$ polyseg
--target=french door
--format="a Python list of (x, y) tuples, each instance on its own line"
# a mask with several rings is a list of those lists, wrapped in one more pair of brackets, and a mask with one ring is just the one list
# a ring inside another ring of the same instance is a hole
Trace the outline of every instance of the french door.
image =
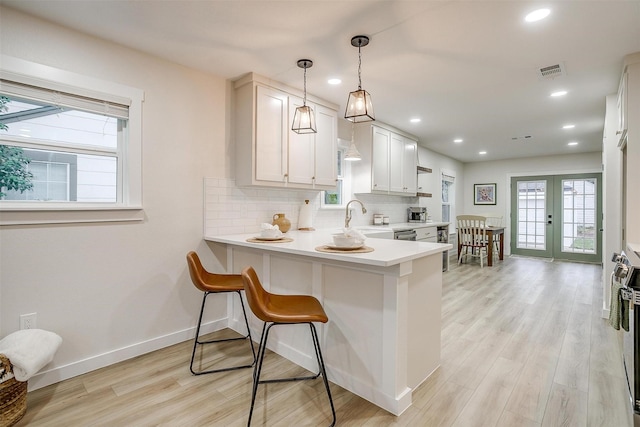
[(601, 263), (602, 227), (601, 193), (602, 183), (601, 173), (585, 174), (524, 177), (512, 177), (511, 182), (511, 254), (597, 263)]

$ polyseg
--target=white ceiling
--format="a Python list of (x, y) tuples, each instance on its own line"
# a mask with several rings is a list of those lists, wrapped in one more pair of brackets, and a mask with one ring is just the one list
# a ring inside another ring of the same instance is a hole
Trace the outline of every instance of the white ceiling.
[[(624, 55), (640, 51), (640, 1), (371, 1), (244, 1), (240, 0), (216, 1), (0, 0), (0, 4), (103, 38), (232, 80), (251, 71), (302, 89), (302, 70), (296, 66), (297, 59), (310, 58), (315, 64), (308, 72), (308, 92), (339, 104), (343, 110), (349, 91), (357, 89), (357, 49), (350, 45), (351, 36), (362, 34), (370, 36), (372, 42), (362, 50), (362, 87), (371, 93), (377, 119), (418, 136), (422, 146), (465, 162), (595, 151), (601, 151), (606, 95), (616, 93)], [(563, 62), (567, 75), (550, 80), (538, 78), (537, 69)], [(549, 18), (536, 23), (524, 23), (524, 15), (540, 6), (552, 9)], [(549, 93), (561, 89), (569, 91), (564, 98), (550, 98)], [(341, 77), (343, 84), (332, 87), (325, 82), (330, 77)], [(418, 125), (408, 122), (413, 116), (423, 119)], [(563, 124), (576, 124), (574, 129), (562, 130)], [(464, 142), (454, 145), (453, 138), (464, 138)], [(569, 141), (577, 141), (580, 145), (568, 147)]]

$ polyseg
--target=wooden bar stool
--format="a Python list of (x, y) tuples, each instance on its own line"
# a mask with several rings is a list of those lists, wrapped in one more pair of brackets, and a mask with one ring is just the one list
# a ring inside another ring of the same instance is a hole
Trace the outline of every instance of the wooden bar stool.
[[(211, 273), (204, 269), (198, 256), (195, 252), (191, 251), (186, 256), (191, 279), (196, 288), (204, 292), (193, 348), (190, 366), (190, 371), (195, 375), (197, 375), (220, 372), (246, 368), (251, 368), (256, 362), (256, 354), (250, 332), (248, 321), (244, 304), (242, 300), (241, 292), (244, 288), (242, 277), (241, 275), (217, 274)], [(199, 341), (199, 334), (207, 297), (211, 294), (224, 293), (226, 292), (233, 292), (238, 294), (243, 312), (246, 328), (247, 326), (247, 335), (242, 337), (204, 341)], [(253, 363), (246, 365), (229, 367), (204, 371), (194, 371), (193, 365), (197, 346), (201, 345), (228, 341), (243, 340), (248, 338), (253, 356)]]
[[(247, 267), (241, 272), (246, 296), (249, 306), (255, 315), (264, 322), (258, 353), (258, 362), (254, 367), (251, 407), (247, 426), (250, 426), (258, 385), (266, 383), (317, 379), (321, 374), (322, 376), (331, 407), (333, 420), (330, 426), (334, 426), (336, 422), (336, 415), (317, 334), (315, 326), (312, 322), (326, 323), (328, 318), (321, 304), (315, 297), (306, 295), (282, 295), (269, 293), (263, 288), (255, 271), (252, 267)], [(312, 376), (259, 380), (269, 332), (272, 326), (288, 324), (309, 324), (319, 369), (318, 374)]]

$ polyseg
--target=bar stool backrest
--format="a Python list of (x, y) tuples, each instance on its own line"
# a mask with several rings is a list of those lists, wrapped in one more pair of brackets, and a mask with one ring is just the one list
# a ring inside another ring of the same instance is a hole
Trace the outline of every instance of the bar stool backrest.
[(266, 308), (269, 303), (269, 294), (263, 287), (253, 267), (247, 266), (241, 273), (243, 279), (246, 298), (250, 308), (255, 315), (261, 320), (267, 322), (272, 321), (271, 316), (269, 316)]

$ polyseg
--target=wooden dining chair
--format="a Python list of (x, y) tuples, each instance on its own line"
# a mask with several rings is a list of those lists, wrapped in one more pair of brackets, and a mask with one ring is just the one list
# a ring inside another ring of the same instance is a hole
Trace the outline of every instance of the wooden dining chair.
[(488, 244), (486, 228), (486, 217), (474, 215), (460, 215), (456, 217), (457, 222), (459, 245), (458, 264), (462, 263), (463, 256), (479, 257), (481, 268), (483, 267), (483, 258), (487, 257)]

